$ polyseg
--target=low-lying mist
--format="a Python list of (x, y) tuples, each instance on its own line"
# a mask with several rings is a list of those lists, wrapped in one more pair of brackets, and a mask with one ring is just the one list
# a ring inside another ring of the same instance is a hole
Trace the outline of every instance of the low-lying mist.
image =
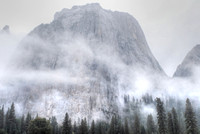
[[(76, 36), (70, 33), (65, 33), (62, 37), (58, 38), (57, 43), (53, 42), (47, 42), (34, 35), (30, 35), (23, 39), (21, 37), (10, 34), (0, 34), (0, 93), (1, 105), (8, 107), (10, 103), (15, 102), (18, 115), (21, 115), (30, 111), (36, 115), (37, 113), (41, 116), (50, 117), (53, 115), (58, 117), (58, 120), (63, 119), (66, 110), (74, 120), (85, 117), (89, 118), (89, 116), (95, 119), (100, 119), (105, 118), (100, 111), (103, 107), (105, 111), (109, 111), (111, 106), (113, 106), (112, 110), (113, 112), (120, 111), (120, 107), (124, 107), (124, 96), (128, 95), (131, 97), (140, 98), (147, 93), (153, 96), (153, 98), (159, 97), (164, 100), (170, 97), (176, 98), (178, 100), (183, 100), (189, 98), (199, 103), (200, 89), (198, 68), (194, 69), (195, 75), (191, 78), (171, 78), (148, 69), (146, 66), (139, 63), (135, 63), (132, 65), (128, 65), (124, 63), (114, 47), (108, 44), (99, 42), (95, 40), (90, 40), (80, 35)], [(143, 105), (142, 113), (155, 113), (155, 107), (150, 105)]]

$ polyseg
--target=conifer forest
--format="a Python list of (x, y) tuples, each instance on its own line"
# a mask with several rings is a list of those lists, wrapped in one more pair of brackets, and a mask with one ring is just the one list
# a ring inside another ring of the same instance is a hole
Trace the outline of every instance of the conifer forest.
[[(143, 96), (140, 100), (132, 98), (131, 102), (128, 96), (124, 96), (124, 102), (126, 105), (123, 110), (123, 113), (129, 116), (124, 115), (122, 116), (115, 114), (112, 117), (109, 121), (96, 120), (96, 121), (93, 120), (89, 122), (87, 118), (81, 119), (77, 119), (76, 121), (72, 121), (68, 113), (65, 113), (65, 117), (64, 117), (62, 122), (58, 122), (55, 116), (48, 118), (41, 117), (37, 114), (34, 118), (29, 112), (25, 115), (20, 116), (16, 116), (14, 103), (6, 110), (4, 106), (1, 107), (0, 112), (0, 134), (198, 134), (199, 132), (200, 116), (197, 109), (193, 108), (191, 101), (187, 98), (185, 102), (178, 101), (174, 99), (170, 98), (164, 101), (159, 98), (152, 99), (152, 96), (148, 95)], [(155, 113), (145, 115), (141, 113), (142, 107), (146, 107), (148, 106), (155, 107)]]

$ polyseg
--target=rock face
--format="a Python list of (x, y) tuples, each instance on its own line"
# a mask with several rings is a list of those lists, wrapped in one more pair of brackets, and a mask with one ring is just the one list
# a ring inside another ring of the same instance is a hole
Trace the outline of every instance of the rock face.
[(192, 77), (194, 74), (194, 69), (200, 65), (200, 45), (196, 45), (186, 56), (183, 61), (177, 68), (174, 74), (174, 77)]
[(8, 96), (17, 103), (17, 107), (23, 107), (24, 112), (30, 111), (33, 113), (38, 113), (43, 116), (50, 116), (55, 115), (60, 121), (64, 116), (65, 112), (69, 113), (73, 120), (85, 117), (89, 119), (108, 119), (114, 113), (120, 113), (121, 101), (121, 96), (127, 92), (137, 90), (133, 83), (137, 75), (145, 75), (149, 74), (160, 75), (165, 75), (163, 71), (151, 52), (148, 46), (143, 33), (136, 19), (127, 13), (118, 12), (114, 12), (102, 9), (99, 4), (89, 4), (82, 6), (75, 6), (71, 9), (65, 9), (55, 14), (54, 19), (50, 24), (41, 24), (28, 34), (21, 42), (10, 64), (10, 68), (12, 75), (11, 82), (7, 83), (10, 89)]
[[(116, 53), (124, 64), (129, 65), (133, 65), (137, 64), (142, 66), (144, 65), (149, 68), (158, 72), (162, 72), (162, 70), (158, 63), (153, 56), (147, 44), (143, 33), (137, 21), (130, 15), (126, 13), (117, 12), (113, 12), (106, 10), (102, 9), (99, 4), (90, 4), (83, 6), (75, 6), (71, 9), (63, 9), (62, 11), (55, 14), (54, 19), (50, 24), (42, 24), (34, 29), (29, 35), (31, 36), (35, 36), (51, 45), (54, 45), (63, 43), (67, 43), (68, 37), (74, 38), (78, 36), (82, 36), (84, 38), (89, 42), (90, 48), (94, 51), (100, 47), (100, 43), (105, 44), (113, 49), (112, 51), (116, 52)], [(32, 66), (33, 60), (28, 59), (26, 62), (30, 62), (22, 66), (29, 68), (35, 67), (39, 69), (44, 64), (40, 63), (36, 63)], [(50, 68), (54, 67), (50, 65), (44, 65), (45, 67)], [(56, 65), (55, 68), (58, 68), (63, 65)], [(48, 62), (49, 59), (43, 59), (41, 62), (44, 60)], [(68, 32), (72, 35), (67, 35), (66, 32)], [(26, 42), (23, 44), (31, 44)], [(32, 58), (37, 59), (37, 56)]]

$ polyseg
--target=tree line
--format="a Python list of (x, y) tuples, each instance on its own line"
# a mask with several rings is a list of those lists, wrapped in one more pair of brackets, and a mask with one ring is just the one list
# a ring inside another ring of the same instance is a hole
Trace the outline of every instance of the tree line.
[(156, 98), (155, 102), (156, 102), (156, 118), (151, 114), (147, 115), (145, 123), (141, 121), (140, 115), (140, 111), (135, 111), (133, 120), (129, 118), (120, 117), (119, 115), (113, 115), (110, 122), (100, 121), (93, 121), (89, 123), (86, 118), (80, 120), (80, 122), (76, 122), (76, 121), (72, 123), (70, 116), (66, 113), (64, 118), (62, 124), (58, 124), (57, 120), (55, 116), (49, 119), (39, 117), (38, 115), (33, 118), (29, 112), (26, 116), (16, 117), (15, 110), (15, 104), (13, 103), (4, 114), (4, 105), (0, 109), (0, 134), (185, 134), (198, 134), (199, 131), (196, 114), (189, 99), (186, 100), (185, 108), (184, 113), (184, 125), (180, 124), (180, 117), (175, 107), (170, 110), (166, 110), (163, 102), (160, 98)]

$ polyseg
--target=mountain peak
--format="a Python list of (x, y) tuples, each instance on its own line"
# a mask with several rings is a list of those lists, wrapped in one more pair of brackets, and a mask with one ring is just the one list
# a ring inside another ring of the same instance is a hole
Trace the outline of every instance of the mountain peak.
[(54, 20), (55, 20), (59, 19), (63, 17), (67, 17), (67, 15), (72, 15), (74, 12), (74, 14), (78, 12), (84, 12), (88, 11), (87, 12), (91, 11), (96, 12), (101, 9), (102, 9), (102, 8), (99, 3), (92, 3), (90, 4), (82, 5), (78, 6), (74, 6), (70, 9), (66, 8), (62, 9), (62, 11), (58, 12), (54, 15)]
[(89, 4), (78, 6), (73, 6), (72, 9), (82, 8), (86, 8), (84, 9), (89, 8), (91, 9), (92, 7), (92, 9), (97, 8), (95, 9), (100, 8), (102, 8), (99, 3), (89, 3)]
[(9, 26), (7, 25), (5, 25), (0, 32), (2, 33), (6, 33), (6, 34), (10, 33)]
[(200, 65), (200, 44), (197, 45), (191, 49), (184, 59), (182, 63), (178, 66), (174, 74), (174, 77), (185, 77), (192, 76), (193, 74), (192, 69), (193, 71), (193, 67), (198, 66)]
[(193, 50), (200, 49), (200, 44), (198, 44), (191, 50), (195, 51)]
[(141, 65), (145, 65), (154, 70), (164, 73), (162, 69), (152, 54), (149, 48), (142, 30), (136, 19), (128, 13), (106, 10), (102, 8), (98, 3), (93, 3), (81, 6), (75, 6), (70, 9), (66, 9), (66, 8), (61, 11), (56, 13), (53, 21), (49, 24), (43, 24), (35, 28), (31, 33), (37, 35), (41, 38), (50, 41), (55, 42), (53, 38), (54, 38), (58, 33), (60, 37), (67, 32), (72, 33), (72, 35), (78, 35), (83, 37), (91, 41), (95, 41), (99, 43), (92, 43), (93, 48), (96, 48), (95, 44), (101, 43), (106, 44), (110, 47), (114, 49), (118, 52), (119, 56), (124, 63), (128, 65), (136, 65), (134, 66)]

